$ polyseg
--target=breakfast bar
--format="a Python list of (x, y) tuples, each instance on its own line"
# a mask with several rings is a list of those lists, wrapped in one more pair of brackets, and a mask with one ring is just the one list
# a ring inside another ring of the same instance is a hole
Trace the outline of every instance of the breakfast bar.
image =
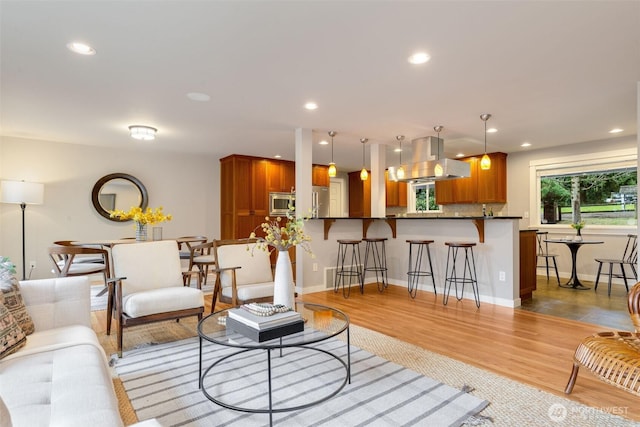
[[(519, 221), (522, 217), (512, 216), (461, 216), (409, 215), (393, 217), (341, 217), (312, 219), (304, 226), (312, 239), (312, 245), (315, 256), (313, 260), (301, 254), (297, 259), (303, 261), (297, 267), (299, 277), (303, 277), (302, 283), (298, 283), (298, 290), (307, 293), (331, 288), (335, 268), (338, 239), (386, 238), (388, 277), (390, 285), (407, 286), (408, 247), (406, 239), (434, 239), (433, 254), (434, 275), (438, 297), (444, 289), (445, 266), (447, 257), (445, 242), (454, 241), (467, 241), (479, 243), (476, 248), (477, 271), (480, 301), (510, 307), (520, 306), (519, 281)], [(370, 283), (371, 279), (365, 277), (365, 283)], [(432, 292), (428, 287), (420, 290)], [(465, 293), (465, 298), (473, 295)]]

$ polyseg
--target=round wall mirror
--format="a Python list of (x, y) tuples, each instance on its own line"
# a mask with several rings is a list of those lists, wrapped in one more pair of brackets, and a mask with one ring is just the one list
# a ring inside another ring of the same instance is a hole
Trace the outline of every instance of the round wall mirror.
[(120, 173), (113, 173), (105, 176), (98, 180), (94, 186), (92, 192), (92, 203), (97, 212), (102, 216), (110, 220), (118, 222), (129, 221), (110, 217), (110, 211), (115, 210), (120, 210), (127, 211), (134, 206), (138, 206), (145, 210), (148, 204), (148, 197), (146, 189), (142, 183), (136, 178), (128, 174)]

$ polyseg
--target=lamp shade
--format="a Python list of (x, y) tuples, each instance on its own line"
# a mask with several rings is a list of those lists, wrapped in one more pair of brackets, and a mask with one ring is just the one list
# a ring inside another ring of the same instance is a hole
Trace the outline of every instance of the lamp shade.
[(29, 204), (43, 204), (44, 192), (44, 184), (21, 181), (15, 181), (3, 180), (0, 184), (0, 200), (2, 203)]

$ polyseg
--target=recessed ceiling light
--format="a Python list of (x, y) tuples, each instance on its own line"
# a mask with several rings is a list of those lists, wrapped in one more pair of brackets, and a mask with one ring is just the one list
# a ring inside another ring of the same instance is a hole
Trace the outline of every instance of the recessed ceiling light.
[(282, 157), (282, 156), (278, 154), (274, 156), (274, 158), (278, 158), (278, 159)]
[(525, 142), (521, 144), (521, 147), (528, 147), (532, 145), (528, 142)]
[(195, 92), (191, 92), (186, 95), (190, 100), (191, 100), (199, 102), (205, 102), (210, 101), (211, 97), (208, 95), (204, 93)]
[(457, 159), (458, 158), (466, 156), (463, 154), (465, 153), (459, 153), (457, 154), (456, 155)]
[(487, 128), (487, 133), (496, 133), (498, 131), (497, 128), (489, 128), (488, 130)]
[(402, 152), (402, 148), (401, 150), (398, 146), (398, 148), (396, 148), (395, 147), (394, 152), (400, 153), (398, 152)]
[(623, 131), (623, 129), (619, 128), (616, 128), (612, 129), (608, 132), (613, 134), (615, 133), (619, 133)]
[(141, 125), (132, 125), (128, 127), (130, 131), (130, 136), (135, 139), (142, 140), (146, 141), (155, 139), (155, 135), (158, 129), (152, 127)]
[(429, 61), (430, 57), (427, 53), (423, 52), (418, 52), (408, 57), (408, 62), (415, 65), (423, 64)]
[(314, 102), (307, 102), (304, 106), (305, 109), (310, 110), (314, 110), (318, 108), (318, 105)]
[(319, 145), (328, 145), (328, 141), (324, 140), (321, 140), (319, 143)]
[(86, 55), (95, 55), (96, 51), (90, 46), (86, 44), (78, 42), (71, 42), (67, 44), (67, 48), (72, 51), (79, 54)]

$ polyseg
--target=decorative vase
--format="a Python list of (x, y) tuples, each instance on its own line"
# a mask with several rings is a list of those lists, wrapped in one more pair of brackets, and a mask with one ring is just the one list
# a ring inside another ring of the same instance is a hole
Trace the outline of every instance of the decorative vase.
[(581, 236), (581, 230), (579, 227), (577, 230), (577, 236)]
[(274, 287), (274, 304), (280, 304), (295, 309), (295, 287), (293, 277), (292, 267), (288, 251), (284, 251), (280, 251), (279, 250), (275, 268)]
[(135, 235), (136, 241), (140, 241), (140, 242), (148, 240), (147, 239), (147, 225), (145, 224), (140, 223), (136, 223), (136, 230)]

